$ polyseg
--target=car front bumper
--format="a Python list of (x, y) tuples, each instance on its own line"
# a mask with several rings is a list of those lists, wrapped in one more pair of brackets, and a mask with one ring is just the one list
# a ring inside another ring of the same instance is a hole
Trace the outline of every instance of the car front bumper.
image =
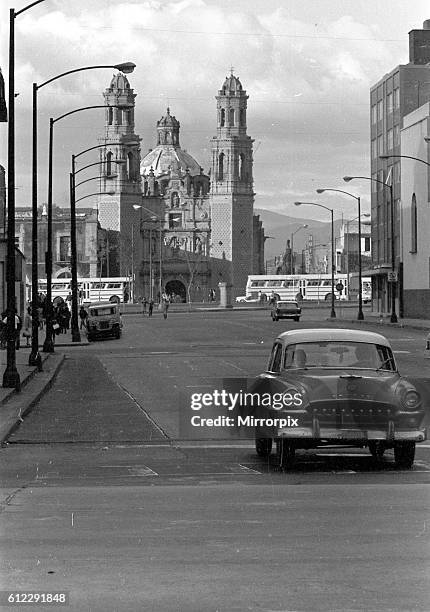
[(359, 429), (320, 427), (318, 422), (315, 418), (312, 427), (294, 427), (278, 428), (277, 433), (277, 437), (281, 438), (298, 439), (350, 440), (366, 441), (367, 440), (380, 440), (390, 442), (406, 440), (409, 441), (422, 442), (427, 439), (427, 430), (424, 428), (413, 430), (406, 430), (396, 429), (394, 423), (390, 421), (386, 429)]

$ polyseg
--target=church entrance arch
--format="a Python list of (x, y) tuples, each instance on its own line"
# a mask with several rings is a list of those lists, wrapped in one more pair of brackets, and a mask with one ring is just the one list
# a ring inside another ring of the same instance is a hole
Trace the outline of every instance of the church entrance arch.
[(182, 302), (186, 302), (186, 287), (181, 281), (177, 280), (172, 280), (166, 283), (165, 292), (169, 295), (173, 296), (173, 301)]

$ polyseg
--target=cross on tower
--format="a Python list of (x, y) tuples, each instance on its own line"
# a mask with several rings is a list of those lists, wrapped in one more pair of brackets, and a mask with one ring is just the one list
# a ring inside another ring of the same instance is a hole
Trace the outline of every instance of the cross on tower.
[(233, 76), (234, 68), (232, 65), (230, 68), (231, 76)]

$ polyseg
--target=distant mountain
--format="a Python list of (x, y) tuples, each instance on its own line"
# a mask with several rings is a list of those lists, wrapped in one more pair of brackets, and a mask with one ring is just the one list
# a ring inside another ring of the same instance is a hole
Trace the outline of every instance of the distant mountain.
[[(304, 219), (297, 217), (291, 217), (263, 209), (254, 209), (255, 214), (258, 214), (263, 223), (266, 237), (271, 237), (266, 240), (265, 245), (265, 259), (271, 259), (276, 256), (280, 255), (285, 251), (287, 240), (291, 240), (291, 234), (306, 223), (308, 227), (296, 232), (293, 239), (294, 252), (300, 253), (307, 246), (309, 235), (312, 235), (314, 245), (323, 244), (329, 244), (331, 240), (331, 223), (317, 221), (310, 219)], [(341, 224), (341, 220), (335, 220), (335, 236), (339, 235), (339, 231)]]

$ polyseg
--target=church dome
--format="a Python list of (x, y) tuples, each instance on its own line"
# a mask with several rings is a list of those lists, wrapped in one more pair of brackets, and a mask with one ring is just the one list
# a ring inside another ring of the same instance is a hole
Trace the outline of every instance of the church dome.
[(232, 73), (230, 76), (226, 77), (226, 78), (222, 87), (222, 93), (231, 93), (233, 94), (237, 92), (241, 92), (243, 90), (242, 85), (238, 77), (234, 76)]
[(114, 74), (110, 84), (109, 87), (110, 90), (118, 89), (121, 90), (130, 89), (130, 85), (128, 80), (127, 78), (123, 73), (119, 72), (120, 73)]
[(148, 176), (152, 168), (155, 176), (158, 177), (164, 174), (168, 174), (171, 168), (177, 172), (184, 174), (188, 168), (191, 176), (195, 176), (200, 174), (200, 166), (196, 160), (189, 154), (179, 147), (171, 145), (165, 145), (161, 144), (148, 153), (142, 160), (140, 168), (140, 172), (143, 177)]
[(188, 167), (191, 176), (195, 176), (200, 174), (200, 166), (196, 160), (189, 154), (180, 148), (179, 139), (179, 133), (180, 123), (176, 118), (170, 114), (170, 110), (168, 107), (166, 114), (157, 123), (157, 146), (145, 156), (141, 163), (140, 170), (143, 177), (147, 176), (152, 169), (156, 177), (169, 173), (170, 169), (180, 174), (185, 174)]

